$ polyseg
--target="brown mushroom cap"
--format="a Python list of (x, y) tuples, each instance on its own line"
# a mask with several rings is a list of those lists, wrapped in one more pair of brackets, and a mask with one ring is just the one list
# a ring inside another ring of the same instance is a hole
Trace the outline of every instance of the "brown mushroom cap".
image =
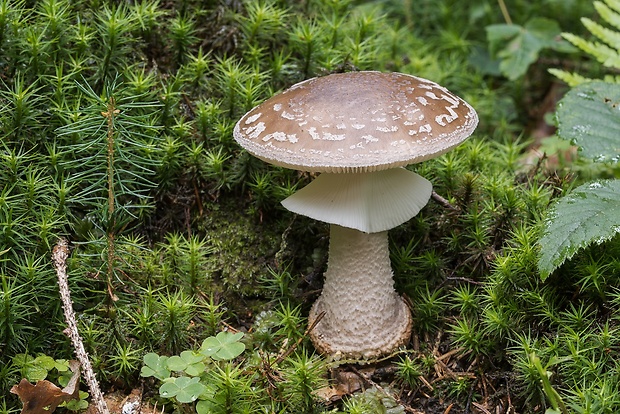
[(436, 83), (419, 77), (398, 73), (364, 72), (350, 72), (309, 79), (297, 84), (257, 106), (241, 118), (234, 128), (234, 138), (253, 155), (269, 163), (294, 169), (315, 172), (359, 172), (383, 170), (423, 161), (441, 155), (465, 140), (474, 130), (478, 122), (477, 114), (471, 106)]

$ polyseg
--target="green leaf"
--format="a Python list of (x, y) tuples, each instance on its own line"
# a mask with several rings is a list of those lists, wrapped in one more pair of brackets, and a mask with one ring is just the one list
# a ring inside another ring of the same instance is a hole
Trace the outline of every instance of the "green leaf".
[(140, 375), (143, 377), (154, 377), (160, 380), (163, 380), (170, 377), (170, 371), (167, 366), (168, 357), (164, 356), (160, 356), (154, 353), (147, 353), (143, 358), (144, 366), (142, 367)]
[(48, 371), (51, 371), (55, 366), (55, 361), (52, 357), (45, 355), (40, 355), (35, 358), (33, 362), (36, 365)]
[(55, 360), (54, 368), (56, 368), (58, 372), (64, 373), (69, 371), (69, 361), (65, 359), (57, 359), (59, 360)]
[(169, 358), (167, 362), (167, 366), (170, 370), (175, 371), (182, 371), (186, 372), (189, 376), (197, 376), (204, 372), (206, 367), (202, 361), (206, 357), (201, 354), (197, 354), (192, 351), (184, 351), (178, 356), (173, 356)]
[(601, 17), (605, 21), (616, 28), (616, 29), (620, 29), (620, 14), (619, 14), (600, 1), (596, 1), (593, 3), (596, 10)]
[(620, 157), (620, 85), (599, 81), (594, 81), (579, 85), (569, 91), (559, 103), (557, 112), (558, 124), (558, 135), (562, 138), (570, 141), (581, 148), (581, 154), (598, 162), (606, 162), (610, 161), (617, 162)]
[(538, 59), (539, 53), (544, 48), (562, 49), (565, 45), (557, 39), (561, 32), (558, 22), (549, 19), (537, 17), (530, 20), (523, 26), (512, 24), (503, 24), (491, 25), (486, 27), (488, 41), (491, 53), (501, 59), (500, 66), (501, 72), (511, 80), (517, 79), (525, 74), (530, 65)]
[(43, 367), (36, 365), (26, 365), (22, 370), (22, 375), (30, 381), (33, 382), (37, 382), (46, 379), (48, 372), (48, 370)]
[(71, 411), (77, 412), (85, 410), (88, 408), (89, 404), (87, 400), (89, 396), (88, 392), (79, 391), (79, 397), (78, 399), (67, 401), (59, 406), (64, 407)]
[(521, 32), (522, 28), (521, 26), (512, 24), (496, 24), (492, 25), (486, 26), (487, 39), (489, 46), (490, 53), (493, 55), (497, 55), (507, 42), (517, 36)]
[(47, 377), (48, 373), (54, 366), (54, 360), (50, 357), (43, 355), (35, 358), (27, 354), (17, 354), (12, 358), (14, 365), (21, 367), (21, 374), (27, 379), (32, 382), (43, 380)]
[(543, 280), (547, 278), (554, 270), (571, 257), (579, 250), (594, 243), (602, 243), (610, 239), (620, 231), (620, 180), (605, 180), (588, 183), (578, 187), (567, 196), (559, 200), (549, 213), (549, 217), (546, 223), (545, 231), (539, 242), (541, 250), (538, 265)]
[(198, 376), (202, 374), (206, 369), (206, 365), (202, 362), (197, 362), (187, 366), (184, 371), (187, 375), (192, 376)]
[(196, 405), (196, 410), (197, 414), (209, 414), (213, 412), (217, 407), (211, 402), (207, 400), (200, 400)]
[(167, 363), (167, 367), (172, 371), (183, 371), (187, 366), (187, 362), (186, 362), (179, 356), (172, 356), (168, 359)]
[(14, 364), (19, 367), (22, 367), (29, 363), (31, 363), (34, 359), (35, 358), (27, 354), (19, 353), (21, 354), (16, 354), (12, 359), (13, 364)]
[(566, 53), (574, 53), (577, 49), (573, 47), (570, 43), (564, 40), (561, 36), (562, 31), (559, 23), (555, 20), (540, 17), (536, 17), (529, 20), (525, 25), (525, 29), (534, 37), (538, 40), (543, 47)]
[(201, 394), (206, 391), (206, 387), (201, 383), (199, 382), (199, 378), (178, 377), (162, 384), (159, 390), (161, 396), (165, 398), (176, 398), (179, 403), (190, 403), (198, 399)]
[(204, 340), (200, 350), (202, 354), (210, 357), (215, 360), (229, 360), (233, 359), (245, 351), (245, 345), (238, 341), (243, 337), (243, 333), (239, 332), (234, 334), (230, 332), (219, 332), (216, 337), (210, 337)]

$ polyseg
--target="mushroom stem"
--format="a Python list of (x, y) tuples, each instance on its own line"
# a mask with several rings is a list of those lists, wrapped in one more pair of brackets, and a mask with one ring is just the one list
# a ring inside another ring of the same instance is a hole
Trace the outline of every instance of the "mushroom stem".
[(332, 224), (330, 228), (330, 238), (328, 267), (325, 273), (325, 281), (322, 293), (310, 312), (310, 324), (324, 311), (324, 316), (309, 335), (319, 352), (351, 358), (372, 358), (391, 353), (399, 347), (406, 344), (410, 336), (412, 321), (409, 309), (394, 289), (393, 275), (389, 255), (387, 231), (368, 233)]

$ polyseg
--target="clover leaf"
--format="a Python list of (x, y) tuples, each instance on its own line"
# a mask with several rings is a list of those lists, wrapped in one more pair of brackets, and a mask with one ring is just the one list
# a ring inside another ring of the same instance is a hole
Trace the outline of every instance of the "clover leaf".
[(210, 337), (204, 340), (199, 353), (210, 357), (214, 360), (230, 360), (240, 355), (245, 349), (245, 345), (238, 341), (243, 337), (243, 333), (220, 332), (214, 337)]
[(188, 375), (193, 376), (197, 376), (201, 374), (205, 371), (206, 367), (203, 361), (205, 356), (201, 354), (197, 354), (191, 351), (184, 351), (178, 356), (173, 356), (168, 359), (167, 366), (171, 371), (184, 371)]
[(160, 356), (154, 353), (147, 353), (143, 358), (144, 364), (146, 364), (142, 367), (140, 375), (143, 377), (154, 377), (160, 380), (164, 380), (170, 377), (170, 371), (167, 367), (167, 363), (168, 357), (164, 356)]
[(178, 377), (174, 378), (170, 378), (163, 383), (159, 389), (160, 395), (165, 398), (176, 398), (179, 403), (191, 403), (198, 399), (201, 394), (205, 392), (208, 389), (200, 382), (198, 377), (191, 378), (187, 377)]

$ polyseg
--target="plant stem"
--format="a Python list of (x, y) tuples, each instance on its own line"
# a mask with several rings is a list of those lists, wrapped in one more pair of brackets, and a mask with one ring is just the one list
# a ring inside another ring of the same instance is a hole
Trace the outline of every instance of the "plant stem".
[(513, 24), (504, 0), (498, 0), (498, 3), (503, 16), (506, 23), (510, 25)]
[(114, 176), (114, 116), (120, 112), (116, 107), (114, 97), (110, 97), (107, 106), (107, 111), (101, 113), (107, 120), (107, 170), (108, 192), (108, 212), (107, 235), (107, 276), (108, 292), (113, 301), (115, 297), (113, 293), (112, 286), (114, 263), (114, 247), (115, 233), (114, 235), (115, 223), (114, 217), (115, 207)]
[(101, 114), (107, 119), (107, 138), (108, 150), (107, 154), (108, 180), (108, 212), (111, 218), (115, 208), (114, 201), (114, 182), (113, 178), (114, 168), (114, 116), (119, 113), (119, 110), (115, 108), (115, 101), (113, 97), (110, 96), (107, 107), (107, 111)]

